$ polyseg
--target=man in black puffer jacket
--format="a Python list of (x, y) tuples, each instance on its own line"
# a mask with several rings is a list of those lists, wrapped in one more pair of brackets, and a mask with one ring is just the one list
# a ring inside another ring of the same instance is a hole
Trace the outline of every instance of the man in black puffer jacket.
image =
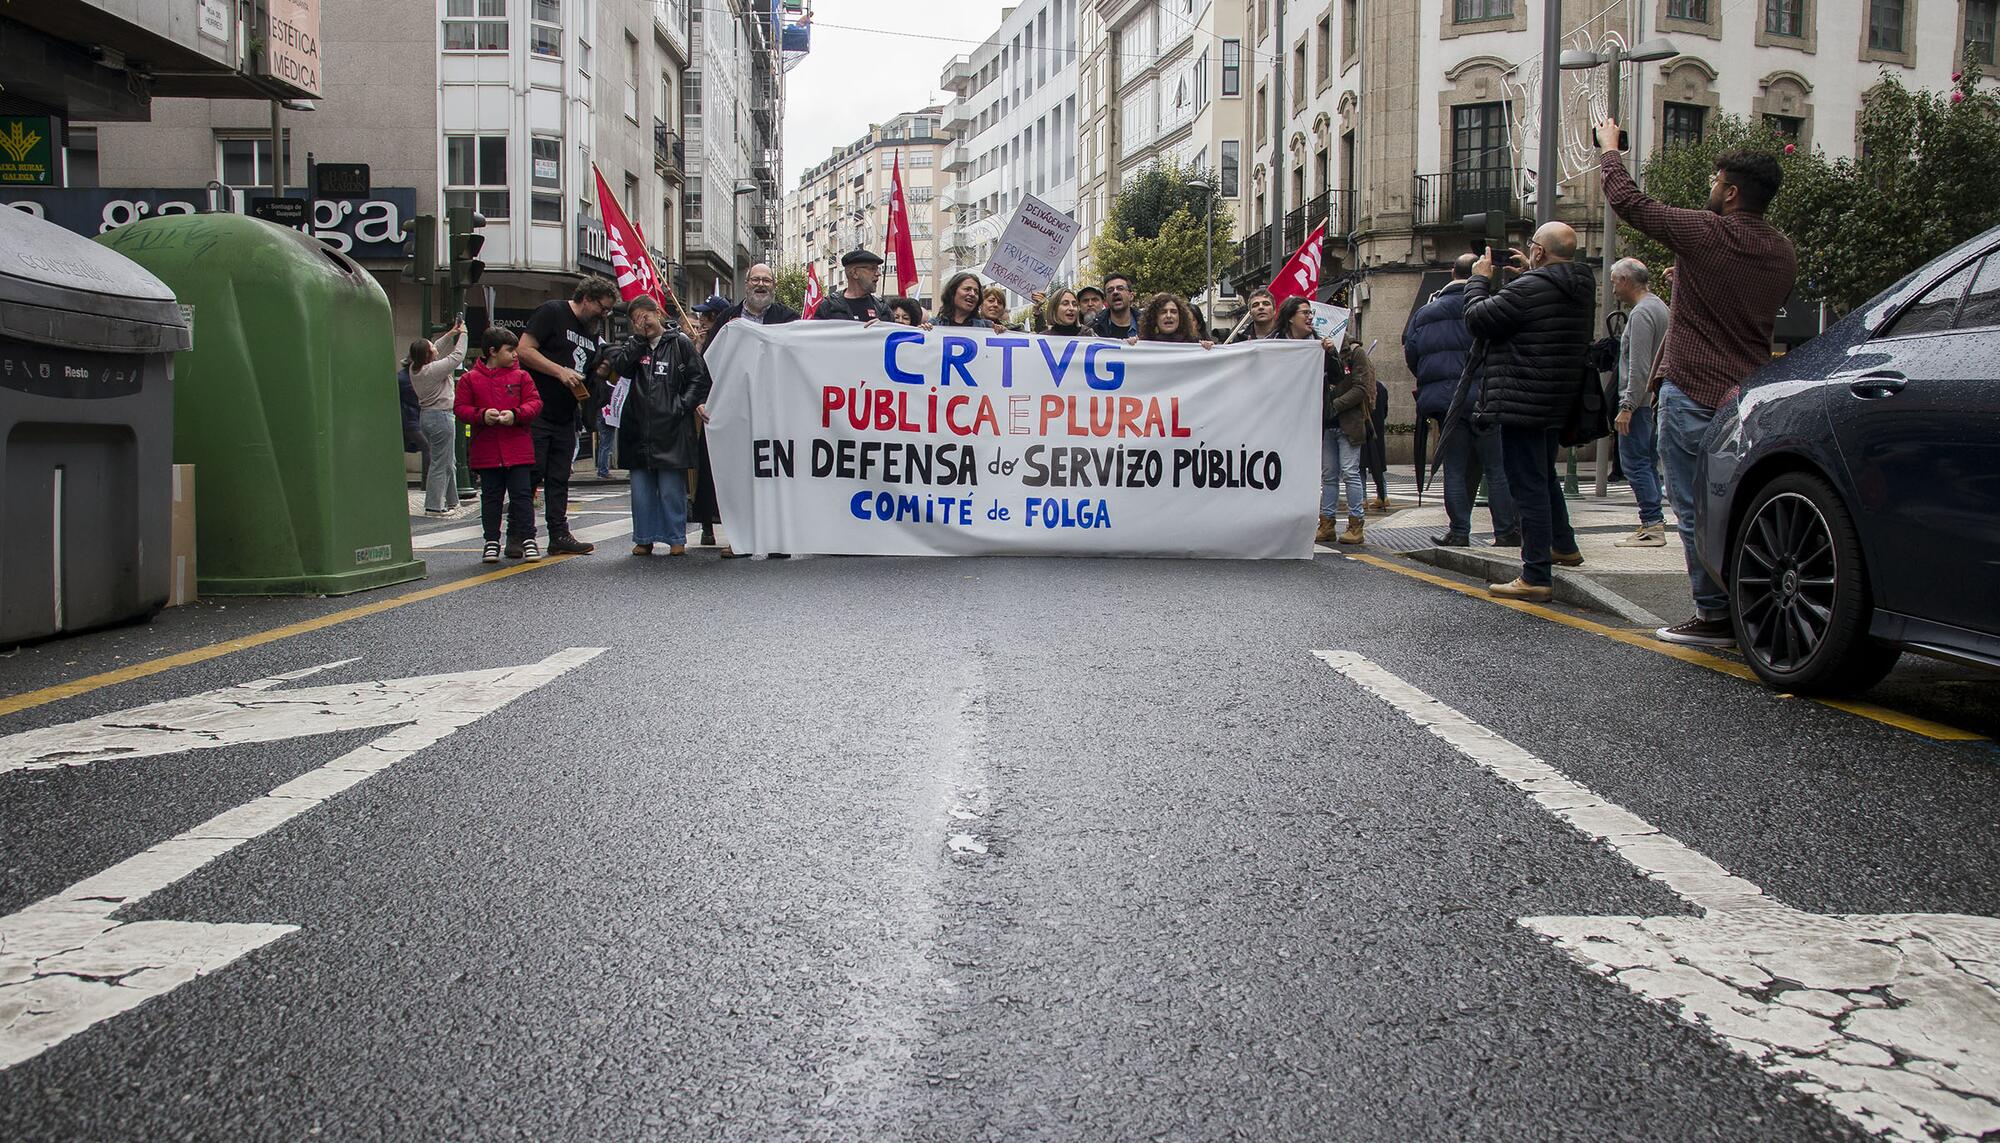
[(1508, 583), (1491, 585), (1490, 593), (1505, 598), (1546, 601), (1552, 597), (1552, 561), (1573, 567), (1583, 562), (1554, 470), (1559, 435), (1586, 375), (1585, 358), (1592, 339), (1596, 286), (1589, 266), (1575, 262), (1577, 237), (1569, 225), (1551, 221), (1537, 230), (1526, 256), (1510, 250), (1510, 264), (1525, 272), (1496, 293), (1491, 280), (1491, 254), (1482, 255), (1466, 288), (1465, 321), (1476, 340), (1471, 360), (1483, 362), (1481, 392), (1472, 418), (1499, 428), (1506, 474), (1518, 508), (1523, 542), (1521, 576)]

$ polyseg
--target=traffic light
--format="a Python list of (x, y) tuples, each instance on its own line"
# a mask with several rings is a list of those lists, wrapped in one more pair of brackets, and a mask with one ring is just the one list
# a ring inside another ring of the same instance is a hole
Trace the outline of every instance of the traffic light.
[(452, 207), (447, 212), (448, 250), (450, 285), (454, 290), (463, 290), (478, 283), (486, 265), (477, 257), (486, 239), (477, 231), (486, 224), (486, 218), (474, 209), (463, 207)]
[(408, 272), (412, 280), (418, 283), (428, 284), (436, 281), (435, 249), (435, 233), (436, 219), (433, 215), (424, 214), (412, 217), (407, 224), (408, 237), (404, 243), (405, 254), (409, 259)]

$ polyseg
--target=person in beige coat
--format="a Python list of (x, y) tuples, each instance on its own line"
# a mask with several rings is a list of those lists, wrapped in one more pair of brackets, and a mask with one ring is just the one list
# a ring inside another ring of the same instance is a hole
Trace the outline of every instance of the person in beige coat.
[(465, 332), (462, 319), (435, 342), (419, 338), (411, 343), (405, 364), (419, 402), (419, 430), (425, 440), (426, 469), (424, 474), (425, 512), (439, 515), (451, 512), (458, 504), (455, 445), (458, 428), (453, 411), (456, 376), (464, 358)]

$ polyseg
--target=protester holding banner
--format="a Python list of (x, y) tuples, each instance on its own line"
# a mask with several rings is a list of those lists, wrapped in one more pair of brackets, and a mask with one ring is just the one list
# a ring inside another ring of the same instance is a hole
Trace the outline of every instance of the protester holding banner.
[(1139, 317), (1139, 333), (1128, 339), (1128, 344), (1137, 344), (1141, 342), (1199, 344), (1205, 349), (1213, 348), (1213, 342), (1202, 338), (1194, 322), (1194, 311), (1186, 299), (1172, 293), (1162, 292), (1152, 297)]
[(1252, 292), (1248, 300), (1248, 321), (1228, 340), (1236, 342), (1267, 339), (1278, 335), (1277, 305), (1269, 289), (1261, 287)]
[(843, 255), (841, 261), (846, 283), (841, 293), (823, 300), (811, 317), (815, 320), (847, 320), (868, 323), (881, 320), (886, 314), (880, 301), (873, 292), (879, 281), (883, 259), (878, 255), (864, 249), (856, 249)]
[[(1325, 353), (1321, 440), (1321, 489), (1319, 519), (1313, 542), (1364, 543), (1365, 489), (1361, 471), (1361, 458), (1368, 420), (1372, 385), (1364, 387), (1350, 374), (1337, 342), (1330, 338), (1319, 338)], [(1317, 338), (1310, 297), (1295, 296), (1287, 298), (1277, 314), (1277, 330), (1271, 337), (1298, 340)], [(1336, 533), (1342, 486), (1346, 488), (1349, 526), (1346, 531)]]
[(1052, 337), (1094, 337), (1094, 331), (1084, 324), (1076, 290), (1060, 287), (1054, 294), (1043, 302), (1038, 311), (1042, 318), (1042, 332)]
[(542, 406), (530, 429), (533, 442), (536, 483), (542, 488), (551, 554), (589, 554), (595, 547), (571, 535), (567, 513), (571, 471), (576, 455), (580, 403), (591, 397), (586, 373), (598, 348), (598, 329), (603, 318), (620, 299), (618, 289), (602, 278), (588, 277), (577, 285), (570, 299), (546, 301), (532, 313), (519, 340), (519, 359), (535, 382)]
[(984, 303), (984, 293), (977, 275), (969, 271), (964, 271), (952, 276), (941, 295), (937, 313), (932, 324), (941, 327), (963, 327), (991, 329), (993, 324), (979, 313)]
[(800, 315), (776, 297), (776, 274), (768, 264), (758, 263), (751, 266), (746, 273), (744, 299), (720, 314), (717, 321), (717, 328), (737, 320), (766, 325), (783, 324), (799, 320)]
[(698, 409), (707, 401), (711, 378), (699, 352), (685, 335), (668, 331), (657, 305), (643, 295), (629, 303), (635, 337), (616, 354), (614, 366), (629, 390), (618, 411), (617, 442), (618, 464), (630, 472), (634, 556), (651, 556), (655, 543), (669, 544), (671, 555), (685, 554), (688, 498), (686, 472), (699, 464)]
[(1106, 306), (1094, 317), (1093, 326), (1098, 337), (1127, 340), (1139, 335), (1139, 315), (1134, 308), (1134, 294), (1131, 279), (1122, 273), (1111, 273), (1104, 278), (1103, 291)]
[(983, 293), (979, 313), (994, 330), (1005, 332), (1011, 328), (1008, 322), (1009, 313), (1005, 290), (998, 286), (987, 286)]
[(884, 305), (888, 311), (890, 320), (896, 324), (915, 327), (925, 325), (922, 305), (910, 297), (893, 297), (884, 300)]
[(1086, 285), (1077, 290), (1077, 298), (1080, 309), (1080, 324), (1087, 326), (1094, 326), (1097, 315), (1102, 312), (1105, 306), (1105, 294), (1098, 286)]

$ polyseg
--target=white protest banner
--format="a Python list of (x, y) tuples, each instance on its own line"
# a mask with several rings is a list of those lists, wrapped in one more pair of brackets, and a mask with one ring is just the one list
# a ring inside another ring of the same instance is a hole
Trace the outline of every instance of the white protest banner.
[(620, 377), (602, 411), (602, 419), (605, 426), (618, 427), (622, 424), (622, 410), (629, 397), (631, 382), (631, 377)]
[(1026, 195), (1003, 233), (993, 255), (983, 269), (984, 276), (1024, 296), (1046, 288), (1077, 236), (1079, 225), (1076, 219), (1031, 195)]
[(1197, 347), (832, 322), (762, 326), (726, 325), (706, 357), (713, 379), (708, 436), (722, 512), (737, 552), (904, 555), (1057, 554), (1230, 558), (1310, 558), (1319, 491), (1323, 350), (1317, 341), (1265, 341), (1204, 351)]

